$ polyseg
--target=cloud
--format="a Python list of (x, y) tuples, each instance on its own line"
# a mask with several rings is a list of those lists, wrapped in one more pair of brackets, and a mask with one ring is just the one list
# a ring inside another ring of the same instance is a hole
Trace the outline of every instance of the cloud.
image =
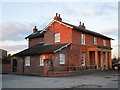
[(106, 10), (115, 10), (115, 12), (118, 8), (118, 2), (113, 2), (115, 3), (111, 2), (112, 3), (108, 2), (110, 3), (104, 3), (100, 5), (100, 6)]
[(45, 25), (46, 22), (42, 22), (40, 25), (39, 22), (30, 23), (30, 24), (25, 23), (11, 22), (12, 23), (7, 23), (2, 25), (0, 28), (2, 32), (2, 35), (0, 37), (2, 37), (2, 39), (0, 43), (0, 48), (5, 49), (12, 54), (15, 54), (13, 53), (18, 52), (22, 50), (23, 49), (28, 47), (28, 41), (24, 39), (27, 35), (31, 34), (32, 32), (33, 27), (36, 25), (38, 29), (40, 28), (42, 29)]
[(28, 36), (28, 32), (30, 35), (31, 31), (32, 33), (33, 25), (29, 24), (24, 24), (16, 22), (11, 22), (13, 23), (7, 23), (2, 25), (1, 30), (2, 28), (2, 38), (3, 42), (5, 40), (16, 40), (14, 41), (19, 40), (20, 40), (24, 39), (27, 34)]
[(101, 10), (96, 9), (94, 10), (93, 10), (91, 14), (95, 16), (107, 15), (108, 13)]
[[(83, 17), (88, 16), (86, 17), (95, 16), (99, 16), (109, 14), (107, 12), (103, 12), (105, 11), (102, 6), (103, 5), (97, 5), (97, 3), (89, 3), (89, 4), (85, 2), (83, 3), (79, 3), (80, 5), (79, 6), (74, 4), (65, 4), (63, 7), (65, 8), (63, 9), (64, 13), (68, 14), (66, 15), (71, 15), (75, 16), (76, 14), (76, 17), (79, 13), (80, 16), (85, 16)], [(83, 6), (84, 5), (86, 6)]]
[(116, 28), (112, 28), (114, 29), (104, 30), (103, 29), (102, 33), (105, 34), (113, 36), (118, 36), (118, 29)]
[(92, 7), (94, 8), (93, 13), (95, 15), (109, 15), (110, 13), (115, 11), (115, 13), (118, 9), (117, 5), (117, 1), (116, 3), (114, 2), (115, 3), (107, 2), (105, 3), (97, 3)]
[(27, 45), (19, 45), (15, 46), (4, 46), (3, 45), (2, 50), (3, 48), (8, 51), (8, 53), (12, 54), (12, 55), (23, 50), (27, 48)]
[(78, 15), (86, 16), (90, 15), (90, 12), (88, 10), (84, 10), (83, 6), (82, 8), (79, 8), (73, 4), (74, 5), (70, 4), (66, 4), (62, 7), (64, 8), (63, 11), (65, 13), (68, 15), (75, 15), (73, 16), (80, 14)]
[(8, 50), (9, 52), (13, 54), (13, 53), (21, 51), (23, 49), (28, 47), (28, 41), (26, 40), (25, 39), (26, 36), (32, 33), (33, 29), (34, 26), (36, 25), (38, 29), (39, 30), (43, 29), (45, 25), (47, 22), (47, 20), (45, 20), (42, 22), (40, 22), (41, 20), (40, 21), (31, 23), (22, 23), (18, 22), (20, 23), (17, 22), (5, 23), (2, 25), (1, 24), (0, 31), (2, 32), (2, 36), (0, 33), (0, 37), (2, 37), (2, 39), (0, 43), (0, 48)]
[(31, 24), (27, 24), (15, 22), (10, 22), (12, 23), (7, 23), (3, 24), (0, 28), (2, 32), (2, 36), (1, 34), (2, 39), (0, 43), (0, 48), (5, 49), (8, 51), (12, 52), (12, 53), (16, 51), (20, 51), (22, 49), (26, 47), (27, 48), (28, 41), (27, 41), (24, 39), (26, 35), (29, 35), (32, 31), (33, 25)]
[(29, 24), (13, 23), (5, 23), (7, 24), (3, 24), (1, 30), (2, 28), (1, 32), (2, 30), (2, 38), (3, 42), (5, 40), (19, 40), (24, 39), (25, 35), (27, 35), (27, 33), (30, 33), (32, 28), (33, 28), (33, 26)]
[(24, 40), (20, 41), (16, 41), (8, 40), (4, 40), (6, 41), (2, 41), (1, 45), (4, 46), (13, 46), (22, 45), (26, 45), (28, 41)]

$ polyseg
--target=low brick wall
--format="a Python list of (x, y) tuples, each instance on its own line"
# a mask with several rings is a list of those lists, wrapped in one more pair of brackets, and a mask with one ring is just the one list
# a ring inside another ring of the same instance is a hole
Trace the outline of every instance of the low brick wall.
[(64, 71), (62, 72), (48, 72), (48, 76), (69, 76), (74, 74), (74, 72), (72, 71)]
[(52, 71), (54, 72), (49, 72), (48, 71), (47, 76), (68, 76), (80, 74), (91, 73), (89, 72), (99, 71), (97, 69), (94, 69), (90, 70), (86, 70), (74, 71), (63, 71), (59, 72), (61, 71), (56, 72)]
[(2, 73), (7, 73), (11, 72), (11, 64), (2, 64)]

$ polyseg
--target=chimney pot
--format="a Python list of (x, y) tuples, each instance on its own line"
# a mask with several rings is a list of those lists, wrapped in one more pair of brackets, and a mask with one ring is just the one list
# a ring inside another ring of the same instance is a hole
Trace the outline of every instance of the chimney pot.
[(81, 22), (80, 20), (80, 24), (81, 26)]
[(86, 29), (85, 28), (84, 23), (81, 24), (81, 21), (78, 27)]
[(60, 14), (56, 13), (56, 17), (55, 15), (54, 20), (57, 20), (61, 22), (62, 21), (62, 17), (61, 19)]
[(58, 13), (56, 13), (56, 16), (58, 16)]
[(84, 26), (84, 23), (81, 25)]
[(84, 22), (82, 26), (85, 30)]
[(60, 18), (60, 13), (59, 16)]
[(36, 27), (36, 25), (33, 30), (33, 33), (37, 32), (38, 30)]

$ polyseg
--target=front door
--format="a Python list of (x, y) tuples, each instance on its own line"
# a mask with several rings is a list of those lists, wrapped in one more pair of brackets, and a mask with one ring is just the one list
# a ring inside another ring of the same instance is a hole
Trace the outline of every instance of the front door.
[(17, 72), (17, 60), (15, 58), (13, 61), (13, 70), (11, 71), (16, 72)]
[(106, 66), (106, 62), (105, 53), (103, 53), (103, 67), (105, 70)]
[(89, 52), (89, 53), (90, 65), (92, 65), (92, 52)]

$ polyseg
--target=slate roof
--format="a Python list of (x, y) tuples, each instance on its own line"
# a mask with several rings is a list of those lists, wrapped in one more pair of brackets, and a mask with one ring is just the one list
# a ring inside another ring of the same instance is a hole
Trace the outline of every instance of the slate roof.
[[(78, 27), (74, 25), (64, 22), (61, 23), (63, 23), (72, 27), (73, 27), (73, 29), (84, 33), (89, 34), (94, 36), (99, 37), (110, 40), (110, 39), (115, 40), (111, 38), (99, 33), (86, 29)], [(25, 39), (29, 38), (30, 39), (41, 37), (44, 37), (44, 31), (43, 33), (39, 33), (44, 30), (39, 30), (38, 32), (34, 33), (31, 34), (26, 37), (25, 38)], [(45, 29), (45, 31), (46, 31), (46, 30)]]
[(39, 33), (43, 30), (39, 30), (39, 31), (31, 34), (26, 37), (25, 38), (25, 39), (29, 38), (30, 39), (41, 37), (44, 37), (44, 33), (40, 33), (42, 34)]
[(43, 44), (38, 44), (34, 46), (24, 50), (20, 52), (13, 55), (14, 56), (23, 56), (34, 55), (47, 54), (54, 53), (54, 51), (55, 51), (66, 45), (70, 44), (69, 43), (65, 43), (53, 44), (45, 44), (41, 43)]
[(111, 38), (99, 33), (89, 30), (82, 28), (76, 26), (65, 22), (61, 22), (63, 23), (72, 27), (74, 27), (72, 28), (78, 31), (85, 32), (83, 33), (89, 34), (94, 36), (99, 37), (106, 39), (110, 39), (115, 40)]

